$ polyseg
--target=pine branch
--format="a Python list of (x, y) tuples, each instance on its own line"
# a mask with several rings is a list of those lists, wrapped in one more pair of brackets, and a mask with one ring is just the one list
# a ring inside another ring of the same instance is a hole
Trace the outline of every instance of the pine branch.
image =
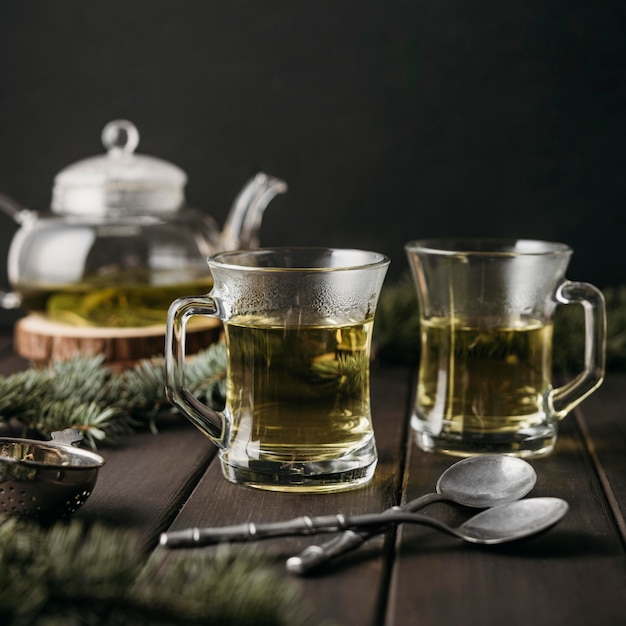
[[(52, 369), (34, 368), (6, 377), (0, 377), (0, 417), (5, 420), (15, 419), (22, 424), (25, 432), (47, 439), (53, 431), (73, 427), (82, 432), (90, 446), (95, 448), (100, 441), (114, 442), (119, 436), (130, 433), (137, 428), (151, 422), (161, 411), (172, 409), (165, 395), (165, 372), (163, 359), (146, 360), (120, 375), (104, 364), (104, 358), (77, 356), (69, 360), (54, 362)], [(223, 403), (225, 384), (225, 347), (218, 342), (191, 359), (186, 371), (186, 377), (189, 388), (206, 402), (219, 408)]]
[(136, 537), (132, 531), (113, 529), (98, 525), (87, 528), (79, 521), (59, 523), (46, 530), (33, 522), (19, 521), (14, 518), (0, 518), (0, 623), (7, 626), (146, 626), (247, 625), (260, 624), (271, 626), (306, 623), (299, 610), (299, 590), (295, 582), (280, 578), (272, 568), (270, 558), (254, 547), (233, 553), (227, 545), (215, 552), (195, 551), (174, 554), (158, 548), (150, 557), (138, 551)]
[(417, 297), (413, 280), (410, 274), (406, 274), (396, 282), (384, 286), (380, 297), (375, 318), (373, 340), (373, 351), (375, 356), (382, 361), (400, 362), (414, 365), (419, 360), (420, 342), (420, 328)]

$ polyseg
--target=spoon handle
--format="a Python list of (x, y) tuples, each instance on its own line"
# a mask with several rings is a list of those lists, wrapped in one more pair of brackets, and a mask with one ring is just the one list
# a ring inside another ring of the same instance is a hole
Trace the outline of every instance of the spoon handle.
[[(322, 544), (309, 546), (299, 554), (288, 559), (286, 563), (286, 570), (293, 574), (302, 575), (313, 571), (337, 556), (347, 553), (356, 549), (369, 539), (388, 529), (388, 524), (377, 528), (356, 531), (352, 529), (348, 529), (338, 536)], [(398, 512), (414, 512), (434, 502), (445, 499), (442, 495), (435, 493), (430, 493), (396, 507), (392, 507), (384, 511), (382, 515)]]
[[(284, 521), (258, 524), (252, 522), (236, 525), (219, 527), (191, 528), (161, 534), (160, 545), (170, 548), (185, 548), (205, 546), (226, 542), (245, 542), (287, 536), (335, 532), (349, 528), (353, 525), (353, 519), (339, 514), (311, 517), (303, 516)], [(368, 518), (368, 522), (372, 524), (382, 523), (374, 519)]]
[[(414, 508), (393, 507), (384, 512), (351, 517), (338, 514), (311, 517), (303, 516), (283, 521), (256, 524), (252, 522), (242, 524), (218, 527), (191, 528), (160, 534), (160, 545), (170, 548), (185, 548), (206, 546), (224, 542), (245, 542), (286, 536), (336, 532), (349, 529), (355, 523), (366, 523), (375, 528), (379, 525), (388, 526), (385, 522), (385, 515), (392, 512), (416, 510), (436, 499), (442, 498), (437, 494), (429, 494), (410, 503)], [(379, 530), (374, 530), (372, 534), (376, 534)]]
[[(348, 529), (336, 537), (324, 543), (311, 545), (298, 554), (287, 559), (285, 567), (290, 574), (303, 575), (312, 571), (318, 568), (332, 559), (337, 556), (347, 553), (356, 549), (364, 543), (369, 538), (378, 534), (376, 530), (357, 531)], [(385, 526), (382, 530), (386, 530), (389, 526)]]

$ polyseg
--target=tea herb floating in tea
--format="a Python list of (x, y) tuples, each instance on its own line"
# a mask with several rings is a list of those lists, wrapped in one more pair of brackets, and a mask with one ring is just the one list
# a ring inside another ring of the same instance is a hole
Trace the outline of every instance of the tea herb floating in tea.
[[(208, 259), (215, 284), (209, 296), (180, 298), (170, 306), (166, 342), (167, 393), (172, 403), (219, 446), (223, 475), (232, 482), (269, 490), (300, 492), (324, 492), (351, 489), (371, 480), (378, 460), (371, 418), (369, 390), (370, 351), (375, 310), (389, 261), (384, 255), (368, 251), (319, 248), (280, 248), (220, 253)], [(186, 323), (195, 316), (207, 316), (223, 320), (227, 353), (227, 395), (225, 411), (219, 413), (199, 402), (189, 390), (185, 378)]]
[[(235, 408), (239, 419), (234, 420), (230, 438), (229, 458), (235, 462), (244, 462), (251, 439), (257, 442), (264, 456), (289, 463), (294, 461), (294, 450), (300, 462), (313, 461), (319, 462), (336, 460), (338, 451), (360, 445), (371, 437), (371, 425), (369, 415), (369, 351), (373, 318), (353, 325), (301, 326), (285, 326), (276, 321), (259, 318), (247, 319), (244, 315), (225, 322), (226, 341), (229, 347), (230, 372), (227, 388), (227, 406)], [(241, 394), (242, 389), (250, 389), (248, 394)]]
[[(419, 446), (425, 450), (464, 456), (487, 453), (503, 453), (529, 457), (545, 455), (552, 451), (556, 442), (558, 422), (601, 384), (604, 374), (605, 352), (605, 308), (603, 294), (591, 284), (568, 281), (564, 276), (572, 251), (566, 244), (527, 240), (451, 240), (418, 241), (407, 244), (406, 250), (417, 288), (421, 329), (421, 356), (415, 407), (411, 423)], [(583, 372), (558, 389), (552, 387), (553, 322), (556, 306), (579, 303), (585, 310)]]
[(472, 432), (477, 434), (514, 432), (519, 428), (526, 428), (538, 425), (545, 419), (543, 413), (544, 395), (550, 384), (551, 376), (551, 351), (553, 324), (530, 319), (511, 327), (501, 327), (486, 320), (479, 326), (466, 326), (463, 322), (440, 318), (422, 321), (422, 352), (420, 369), (422, 376), (417, 402), (422, 412), (433, 414), (440, 399), (439, 374), (441, 367), (441, 355), (449, 351), (451, 360), (448, 366), (453, 374), (449, 380), (448, 405), (446, 409), (450, 423), (447, 427), (450, 433), (463, 433), (468, 439)]

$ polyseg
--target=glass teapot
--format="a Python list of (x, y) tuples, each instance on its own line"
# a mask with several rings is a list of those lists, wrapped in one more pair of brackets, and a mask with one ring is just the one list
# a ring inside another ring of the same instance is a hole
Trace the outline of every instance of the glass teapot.
[(209, 292), (212, 280), (206, 269), (206, 257), (220, 250), (257, 247), (263, 211), (275, 195), (286, 192), (288, 186), (282, 180), (259, 173), (246, 184), (234, 201), (222, 232), (212, 217), (186, 206), (184, 193), (187, 177), (181, 169), (167, 161), (134, 153), (140, 139), (136, 127), (128, 120), (114, 120), (104, 127), (101, 138), (108, 153), (85, 159), (66, 167), (55, 177), (51, 210), (41, 215), (0, 194), (0, 208), (20, 225), (11, 243), (8, 255), (8, 275), (12, 291), (0, 291), (0, 306), (42, 313), (52, 320), (77, 325), (116, 327), (141, 326), (165, 323), (168, 305), (179, 295)]

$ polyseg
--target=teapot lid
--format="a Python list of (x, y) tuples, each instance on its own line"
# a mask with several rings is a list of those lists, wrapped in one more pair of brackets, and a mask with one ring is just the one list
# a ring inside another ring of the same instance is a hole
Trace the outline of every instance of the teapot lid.
[(139, 142), (139, 131), (130, 121), (120, 119), (109, 122), (102, 131), (102, 142), (108, 153), (84, 159), (69, 166), (58, 173), (54, 180), (52, 203), (52, 211), (58, 214), (99, 216), (110, 215), (137, 215), (171, 213), (182, 207), (185, 202), (184, 189), (187, 179), (185, 172), (170, 162), (134, 152)]

